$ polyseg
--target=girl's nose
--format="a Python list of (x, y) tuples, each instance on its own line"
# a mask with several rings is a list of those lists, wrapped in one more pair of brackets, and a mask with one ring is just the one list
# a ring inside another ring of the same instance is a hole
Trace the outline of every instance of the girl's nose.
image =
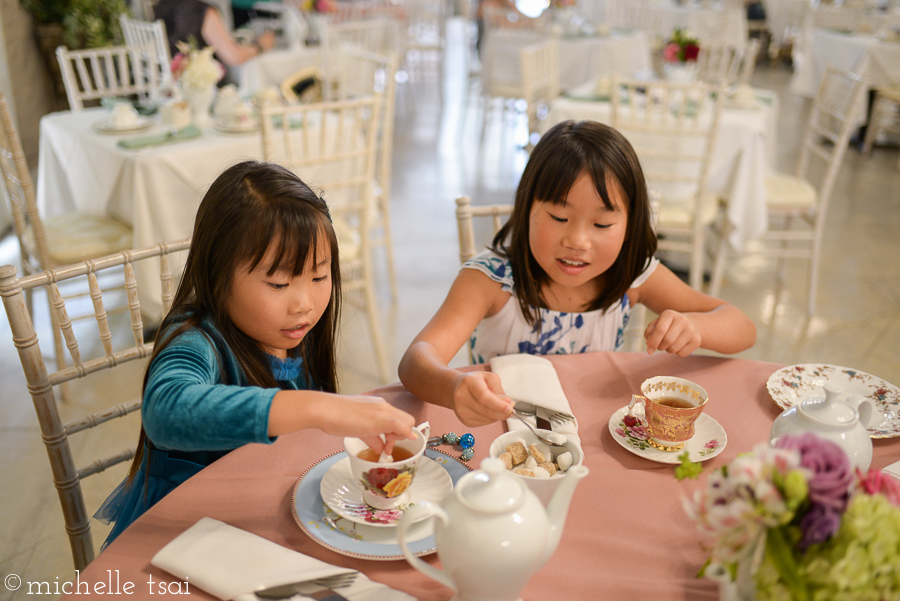
[(302, 314), (310, 311), (313, 305), (312, 296), (309, 291), (305, 287), (301, 287), (292, 295), (289, 309), (292, 314)]
[(572, 223), (566, 230), (562, 242), (565, 247), (580, 250), (585, 250), (589, 248), (590, 244), (590, 238), (589, 233), (585, 227), (576, 223)]

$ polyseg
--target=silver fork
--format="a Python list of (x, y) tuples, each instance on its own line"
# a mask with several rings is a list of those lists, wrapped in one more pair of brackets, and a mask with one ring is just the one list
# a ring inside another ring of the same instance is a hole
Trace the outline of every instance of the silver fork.
[[(298, 594), (302, 594), (311, 588), (326, 589), (326, 591), (316, 591), (323, 592), (333, 593), (332, 589), (343, 588), (351, 585), (359, 573), (355, 571), (349, 573), (345, 573), (329, 577), (322, 578), (310, 581), (303, 581), (274, 587), (253, 593), (260, 599), (273, 600), (288, 599)], [(335, 592), (332, 599), (345, 599)], [(328, 598), (315, 596), (314, 598)]]
[(570, 421), (574, 421), (574, 416), (570, 414), (562, 412), (555, 412), (548, 415), (548, 420), (552, 422), (560, 424), (565, 423)]

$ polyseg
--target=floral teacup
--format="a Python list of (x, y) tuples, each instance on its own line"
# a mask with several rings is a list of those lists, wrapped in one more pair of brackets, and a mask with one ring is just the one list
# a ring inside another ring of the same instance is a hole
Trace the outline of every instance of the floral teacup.
[(430, 425), (426, 422), (413, 429), (416, 438), (412, 440), (399, 440), (395, 445), (393, 455), (394, 461), (380, 463), (377, 456), (362, 439), (350, 437), (344, 438), (344, 447), (350, 460), (350, 468), (353, 479), (363, 489), (363, 500), (371, 507), (381, 510), (393, 509), (408, 503), (409, 497), (408, 491), (416, 474), (419, 461), (423, 455), (430, 432)]
[[(648, 436), (648, 441), (653, 447), (668, 452), (677, 451), (683, 448), (686, 442), (692, 438), (695, 432), (694, 425), (702, 412), (708, 400), (708, 394), (702, 387), (690, 381), (676, 377), (658, 376), (644, 381), (641, 387), (642, 395), (632, 395), (632, 399), (628, 406), (628, 415), (635, 417), (645, 425)], [(635, 415), (634, 410), (636, 404), (643, 404), (644, 416)]]

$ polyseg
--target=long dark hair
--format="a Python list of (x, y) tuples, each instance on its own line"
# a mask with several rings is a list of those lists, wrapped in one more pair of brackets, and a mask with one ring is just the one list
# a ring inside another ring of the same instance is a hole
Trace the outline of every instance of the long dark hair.
[[(307, 382), (318, 389), (335, 393), (338, 388), (335, 350), (341, 302), (341, 284), (338, 246), (326, 202), (292, 172), (278, 165), (247, 160), (228, 168), (211, 185), (200, 204), (195, 221), (191, 244), (182, 278), (175, 295), (172, 306), (159, 328), (156, 344), (144, 377), (145, 390), (153, 360), (179, 335), (208, 319), (213, 322), (236, 357), (250, 385), (271, 388), (277, 387), (265, 352), (259, 343), (240, 331), (228, 317), (227, 306), (237, 268), (246, 263), (250, 271), (258, 266), (272, 245), (274, 252), (269, 274), (284, 270), (295, 276), (302, 274), (310, 255), (315, 266), (318, 262), (316, 255), (320, 237), (324, 236), (331, 253), (331, 299), (323, 315), (298, 346), (288, 351), (290, 357), (302, 357)], [(132, 479), (140, 467), (146, 435), (142, 427), (138, 448), (128, 477)]]
[(640, 163), (632, 146), (620, 132), (606, 125), (592, 121), (569, 121), (558, 123), (545, 133), (534, 148), (518, 185), (512, 216), (493, 238), (492, 250), (510, 261), (518, 299), (523, 315), (532, 327), (539, 327), (540, 321), (537, 308), (547, 308), (540, 289), (550, 278), (532, 255), (529, 242), (531, 209), (535, 201), (549, 202), (554, 205), (565, 205), (569, 191), (581, 173), (588, 173), (605, 207), (614, 210), (608, 187), (617, 184), (623, 193), (627, 212), (627, 226), (625, 239), (618, 257), (606, 273), (604, 288), (586, 310), (608, 309), (619, 301), (656, 251), (657, 241), (651, 222), (651, 213), (646, 183)]

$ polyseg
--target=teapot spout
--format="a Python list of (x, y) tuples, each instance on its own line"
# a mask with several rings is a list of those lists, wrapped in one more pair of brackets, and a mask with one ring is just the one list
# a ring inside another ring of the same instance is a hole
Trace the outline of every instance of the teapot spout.
[(581, 464), (569, 468), (546, 508), (549, 525), (549, 530), (544, 563), (548, 560), (555, 550), (561, 537), (570, 504), (574, 491), (580, 480), (589, 474), (589, 469)]

